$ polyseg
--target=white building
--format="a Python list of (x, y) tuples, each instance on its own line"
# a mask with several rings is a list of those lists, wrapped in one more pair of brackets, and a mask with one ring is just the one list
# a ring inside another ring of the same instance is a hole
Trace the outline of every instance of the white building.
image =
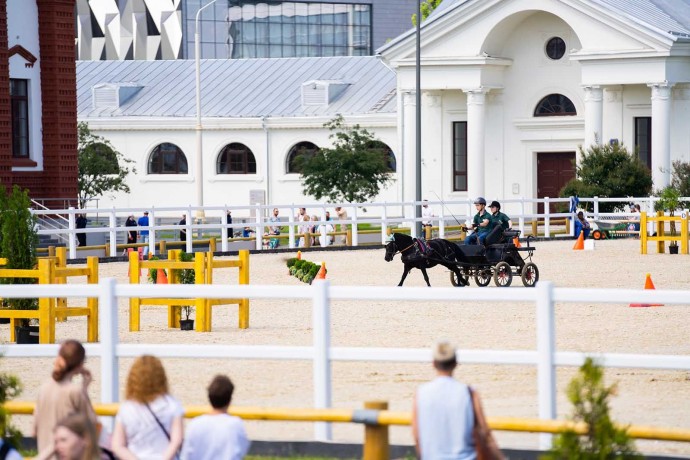
[[(367, 57), (223, 61), (205, 61), (203, 73), (203, 191), (205, 204), (247, 204), (251, 190), (263, 190), (269, 204), (310, 201), (302, 196), (298, 174), (290, 173), (289, 159), (298, 143), (306, 141), (327, 146), (329, 133), (320, 125), (339, 112), (373, 131), (395, 152), (398, 180), (378, 198), (382, 200), (414, 200), (416, 167), (421, 167), (423, 198), (463, 199), (483, 195), (490, 199), (556, 196), (564, 183), (575, 175), (573, 163), (579, 146), (620, 141), (631, 149), (638, 148), (640, 157), (652, 170), (655, 188), (668, 184), (671, 160), (690, 160), (690, 0), (445, 0), (422, 26), (422, 165), (415, 164), (415, 34), (412, 30), (379, 49), (383, 63)], [(78, 64), (79, 118), (137, 162), (138, 175), (131, 181), (132, 195), (118, 197), (111, 203), (118, 206), (193, 204), (195, 135), (193, 66), (191, 62), (83, 63)], [(151, 158), (162, 143), (176, 144), (188, 157), (187, 174), (151, 174)], [(256, 174), (222, 174), (219, 157), (230, 143), (242, 143), (254, 153)], [(134, 89), (119, 88), (119, 107), (93, 107), (92, 90), (100, 84), (130, 82)], [(333, 99), (309, 106), (311, 87), (332, 95)]]

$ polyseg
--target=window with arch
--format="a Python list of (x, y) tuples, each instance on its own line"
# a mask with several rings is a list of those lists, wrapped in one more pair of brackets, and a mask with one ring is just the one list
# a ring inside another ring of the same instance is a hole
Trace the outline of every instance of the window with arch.
[(319, 146), (307, 141), (296, 143), (289, 151), (287, 158), (287, 173), (294, 173), (298, 174), (301, 173), (300, 157), (309, 158), (313, 157), (319, 150)]
[(387, 165), (390, 173), (395, 173), (397, 169), (397, 166), (395, 154), (389, 146), (381, 141), (375, 140), (368, 143), (367, 146), (370, 149), (379, 151), (383, 155)]
[(542, 99), (537, 105), (534, 114), (535, 117), (556, 116), (566, 116), (577, 115), (576, 108), (570, 99), (561, 94), (550, 94)]
[(248, 147), (241, 143), (232, 143), (225, 146), (220, 153), (218, 157), (216, 170), (218, 174), (256, 174), (256, 162), (254, 154)]
[(170, 143), (162, 143), (154, 148), (150, 156), (148, 164), (148, 174), (188, 174), (188, 166), (186, 157), (183, 151), (177, 145)]

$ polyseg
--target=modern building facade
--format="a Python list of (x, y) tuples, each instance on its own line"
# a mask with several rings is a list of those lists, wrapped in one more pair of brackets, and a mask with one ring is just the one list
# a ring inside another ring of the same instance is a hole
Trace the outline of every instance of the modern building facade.
[(76, 201), (77, 189), (76, 74), (74, 60), (74, 0), (0, 0), (0, 182), (5, 186), (17, 185), (29, 189), (31, 198), (47, 200), (49, 205), (53, 199), (61, 208), (66, 203)]
[(288, 57), (365, 56), (411, 27), (411, 16), (416, 10), (416, 0), (343, 0), (332, 2), (306, 0), (296, 1), (219, 0), (212, 4), (209, 0), (77, 0), (77, 26), (78, 60), (191, 59), (195, 57), (194, 45), (197, 13), (201, 7), (208, 5), (199, 16), (199, 33), (202, 59)]

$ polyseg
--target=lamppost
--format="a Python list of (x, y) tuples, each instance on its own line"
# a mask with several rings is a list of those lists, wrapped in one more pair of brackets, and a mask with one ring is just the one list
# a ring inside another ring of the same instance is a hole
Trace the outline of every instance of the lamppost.
[(203, 208), (204, 203), (203, 194), (203, 168), (202, 139), (201, 97), (200, 66), (200, 57), (201, 51), (200, 47), (199, 24), (200, 13), (206, 8), (214, 4), (218, 0), (212, 0), (197, 11), (195, 22), (195, 44), (196, 104), (196, 147), (195, 170), (196, 194), (196, 206), (200, 207), (197, 211), (196, 217), (200, 219), (204, 218), (205, 214)]
[[(422, 198), (421, 193), (421, 114), (421, 70), (420, 66), (421, 62), (420, 57), (421, 46), (420, 45), (422, 16), (421, 11), (421, 0), (417, 0), (416, 42), (416, 129), (416, 148), (415, 163), (416, 167), (415, 182), (415, 201), (421, 202)], [(416, 234), (422, 237), (422, 222), (418, 220), (415, 222)], [(417, 219), (421, 218), (421, 205), (415, 205), (415, 215)]]

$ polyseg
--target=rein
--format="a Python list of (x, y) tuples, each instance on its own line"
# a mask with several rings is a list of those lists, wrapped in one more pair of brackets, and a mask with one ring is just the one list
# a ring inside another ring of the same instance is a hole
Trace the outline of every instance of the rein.
[(399, 250), (394, 253), (394, 255), (400, 253), (404, 253), (402, 252), (406, 251), (414, 246), (415, 246), (416, 242), (413, 240), (412, 244), (403, 249)]

